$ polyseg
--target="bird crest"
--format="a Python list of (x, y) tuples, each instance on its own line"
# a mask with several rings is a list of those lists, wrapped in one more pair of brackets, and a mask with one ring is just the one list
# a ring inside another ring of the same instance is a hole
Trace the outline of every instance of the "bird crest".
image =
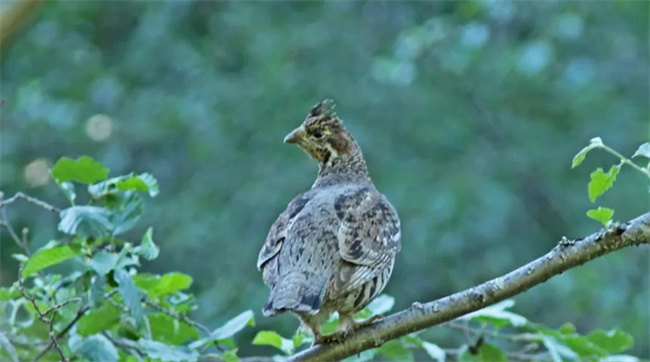
[(336, 106), (332, 99), (326, 99), (313, 106), (308, 115), (308, 118), (331, 118), (336, 117), (336, 113), (333, 111)]

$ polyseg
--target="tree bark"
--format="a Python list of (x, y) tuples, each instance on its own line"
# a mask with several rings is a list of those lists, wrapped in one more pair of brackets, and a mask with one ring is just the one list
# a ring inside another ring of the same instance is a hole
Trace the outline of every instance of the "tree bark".
[(628, 222), (576, 240), (563, 239), (551, 251), (539, 258), (507, 274), (471, 288), (437, 300), (425, 303), (416, 302), (409, 308), (385, 317), (382, 321), (358, 330), (343, 342), (315, 346), (289, 357), (287, 361), (333, 361), (342, 359), (379, 346), (386, 342), (419, 330), (426, 329), (449, 321), (523, 292), (534, 286), (542, 283), (553, 277), (593, 259), (626, 247), (650, 243), (650, 213), (646, 213)]

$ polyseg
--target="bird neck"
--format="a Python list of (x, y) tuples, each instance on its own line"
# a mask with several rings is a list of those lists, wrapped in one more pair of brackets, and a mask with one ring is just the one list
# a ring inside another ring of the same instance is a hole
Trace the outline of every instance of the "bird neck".
[(354, 141), (350, 151), (333, 157), (319, 163), (319, 169), (318, 176), (312, 188), (344, 183), (371, 183), (366, 163), (359, 147)]

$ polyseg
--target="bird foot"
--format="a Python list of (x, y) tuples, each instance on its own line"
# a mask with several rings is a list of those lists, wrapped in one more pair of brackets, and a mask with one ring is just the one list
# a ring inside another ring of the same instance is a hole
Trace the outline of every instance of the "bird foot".
[(312, 345), (332, 343), (340, 343), (344, 341), (348, 337), (352, 334), (353, 330), (345, 330), (325, 335), (319, 335), (315, 337)]

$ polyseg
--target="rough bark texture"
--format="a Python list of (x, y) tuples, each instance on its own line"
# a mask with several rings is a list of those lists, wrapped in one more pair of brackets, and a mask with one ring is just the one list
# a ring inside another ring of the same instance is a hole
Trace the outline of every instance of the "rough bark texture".
[(287, 361), (330, 361), (339, 360), (378, 346), (390, 340), (453, 320), (458, 317), (485, 307), (523, 292), (536, 285), (544, 282), (553, 277), (602, 255), (627, 247), (650, 243), (650, 213), (646, 213), (626, 223), (611, 229), (598, 232), (581, 239), (573, 240), (563, 239), (547, 254), (507, 274), (466, 290), (431, 302), (423, 303), (416, 302), (409, 308), (386, 317), (380, 322), (358, 330), (343, 342), (315, 346), (290, 357)]

